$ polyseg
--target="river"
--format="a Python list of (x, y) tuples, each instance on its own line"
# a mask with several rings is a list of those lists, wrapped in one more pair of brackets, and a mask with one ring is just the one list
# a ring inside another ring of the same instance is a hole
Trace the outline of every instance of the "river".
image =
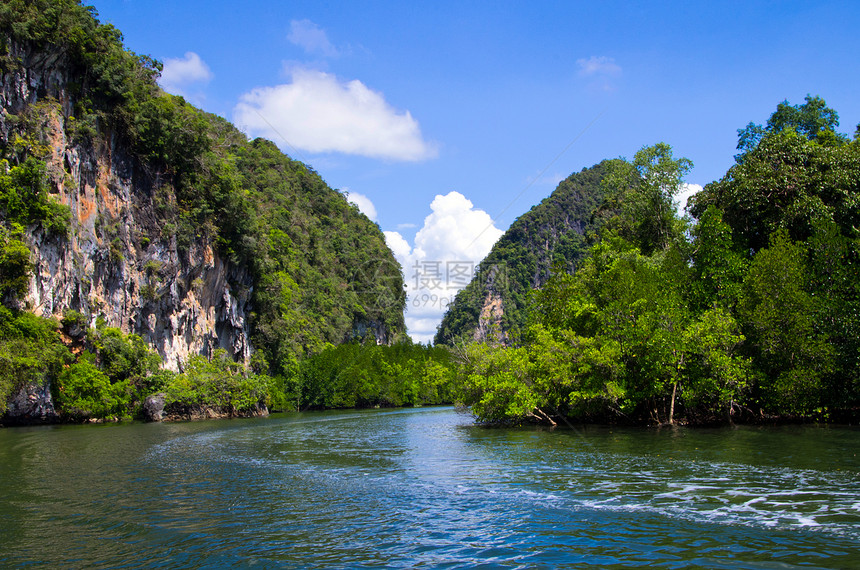
[(345, 411), (276, 415), (269, 418), (182, 423), (8, 428), (0, 431), (0, 567), (101, 568), (337, 568), (352, 567), (555, 568), (567, 566), (693, 568), (860, 568), (860, 429), (807, 426), (706, 429), (636, 429), (605, 427), (488, 429), (474, 426), (471, 418), (448, 407), (398, 410)]

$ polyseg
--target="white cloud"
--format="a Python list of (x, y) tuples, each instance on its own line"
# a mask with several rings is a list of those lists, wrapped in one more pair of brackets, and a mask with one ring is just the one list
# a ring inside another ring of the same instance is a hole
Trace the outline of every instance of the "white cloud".
[(346, 191), (345, 193), (348, 201), (356, 205), (362, 213), (372, 221), (377, 222), (377, 211), (374, 204), (367, 196), (351, 191)]
[(187, 52), (183, 58), (169, 58), (165, 59), (159, 83), (164, 90), (170, 93), (178, 95), (185, 95), (188, 88), (195, 84), (206, 84), (214, 77), (208, 66), (197, 53)]
[(453, 301), (455, 294), (468, 283), (478, 264), (488, 253), (503, 231), (495, 227), (491, 218), (485, 211), (474, 208), (473, 203), (460, 193), (451, 191), (446, 195), (437, 195), (430, 206), (432, 211), (425, 219), (423, 227), (418, 231), (412, 246), (399, 232), (388, 231), (384, 232), (388, 244), (403, 268), (408, 293), (406, 320), (408, 331), (413, 340), (420, 342), (430, 342), (449, 302)]
[(416, 228), (417, 226), (416, 224), (412, 223), (401, 223), (397, 225), (397, 229), (399, 230)]
[(677, 210), (679, 215), (683, 216), (686, 210), (687, 202), (689, 198), (703, 189), (702, 185), (694, 184), (684, 184), (679, 193), (675, 196)]
[(373, 91), (358, 80), (341, 82), (333, 75), (323, 72), (295, 67), (291, 73), (291, 83), (255, 89), (241, 96), (239, 104), (234, 108), (234, 122), (243, 128), (252, 136), (262, 136), (286, 143), (290, 146), (316, 153), (337, 152), (368, 157), (402, 161), (420, 161), (437, 156), (436, 146), (424, 140), (418, 123), (408, 111), (400, 112), (387, 103), (381, 93)]
[(580, 76), (594, 76), (598, 75), (616, 77), (620, 75), (622, 70), (620, 66), (616, 64), (613, 58), (605, 56), (591, 56), (589, 59), (582, 58), (577, 60), (577, 64), (580, 69)]
[(325, 31), (309, 20), (303, 19), (301, 20), (292, 20), (290, 23), (290, 32), (287, 37), (289, 41), (305, 50), (308, 54), (319, 55), (326, 57), (338, 57), (339, 51), (329, 40)]
[(397, 232), (389, 231), (385, 231), (384, 233), (387, 245), (392, 251), (396, 258), (403, 268), (404, 272), (408, 270), (411, 265), (409, 261), (412, 251), (411, 245)]

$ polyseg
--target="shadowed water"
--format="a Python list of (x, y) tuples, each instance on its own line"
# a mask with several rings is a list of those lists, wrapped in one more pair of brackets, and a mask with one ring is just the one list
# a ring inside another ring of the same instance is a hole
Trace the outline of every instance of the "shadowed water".
[(448, 407), (411, 410), (287, 414), (266, 419), (190, 423), (0, 429), (0, 566), (127, 568), (312, 567), (494, 567), (551, 568), (560, 566), (706, 568), (860, 568), (860, 430), (852, 428), (793, 427), (702, 430), (656, 430), (587, 427), (561, 430), (480, 428)]

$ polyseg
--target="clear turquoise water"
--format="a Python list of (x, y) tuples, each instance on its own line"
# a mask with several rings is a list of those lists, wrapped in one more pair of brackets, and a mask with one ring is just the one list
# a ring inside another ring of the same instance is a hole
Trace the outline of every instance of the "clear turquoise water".
[(860, 568), (860, 430), (853, 428), (791, 427), (700, 430), (589, 428), (565, 429), (483, 429), (448, 407), (411, 410), (287, 414), (264, 419), (191, 423), (19, 428), (0, 430), (0, 567), (101, 568), (323, 568), (366, 567), (543, 568), (571, 567), (752, 568)]

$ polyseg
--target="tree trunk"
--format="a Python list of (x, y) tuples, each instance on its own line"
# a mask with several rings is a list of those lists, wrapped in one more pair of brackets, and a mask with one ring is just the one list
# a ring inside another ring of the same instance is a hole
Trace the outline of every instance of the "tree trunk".
[(550, 425), (554, 427), (558, 424), (553, 420), (544, 412), (539, 408), (536, 407), (535, 410), (537, 413), (538, 417), (542, 418), (548, 422), (550, 423)]
[(673, 388), (672, 395), (670, 405), (669, 417), (668, 421), (669, 425), (673, 425), (673, 417), (675, 404), (677, 385), (677, 381), (673, 384)]

